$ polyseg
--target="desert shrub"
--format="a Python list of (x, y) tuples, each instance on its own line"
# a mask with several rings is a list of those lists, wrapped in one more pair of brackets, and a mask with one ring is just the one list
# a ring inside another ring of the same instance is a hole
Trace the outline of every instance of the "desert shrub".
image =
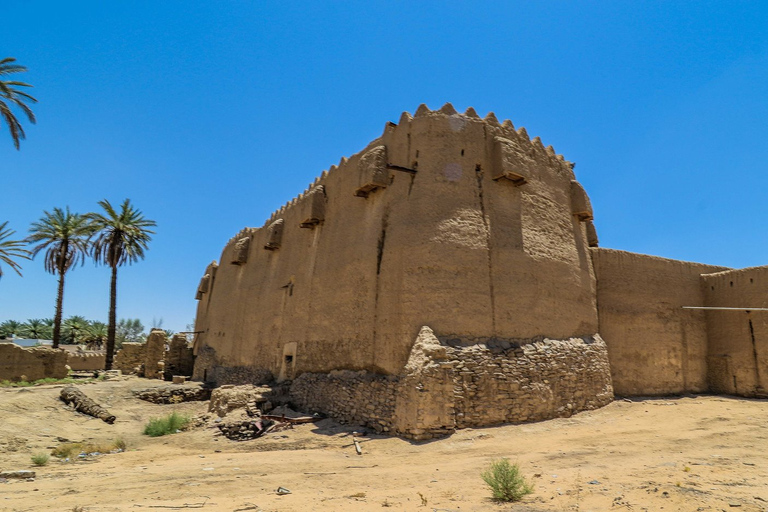
[(533, 486), (527, 483), (524, 478), (520, 473), (519, 465), (510, 463), (509, 459), (505, 458), (501, 458), (491, 462), (488, 468), (481, 473), (481, 477), (489, 487), (495, 500), (507, 502), (512, 502), (521, 500), (524, 496), (533, 492)]
[(174, 412), (169, 415), (161, 418), (152, 418), (146, 425), (143, 434), (153, 437), (157, 437), (174, 433), (187, 427), (190, 422), (190, 417), (185, 415)]
[(43, 466), (47, 464), (49, 460), (50, 456), (46, 453), (36, 453), (31, 456), (32, 463), (37, 466)]
[(83, 443), (77, 442), (63, 443), (52, 450), (51, 455), (61, 459), (74, 458), (81, 454), (102, 453), (110, 453), (116, 451), (124, 451), (126, 448), (126, 443), (120, 438), (108, 443)]

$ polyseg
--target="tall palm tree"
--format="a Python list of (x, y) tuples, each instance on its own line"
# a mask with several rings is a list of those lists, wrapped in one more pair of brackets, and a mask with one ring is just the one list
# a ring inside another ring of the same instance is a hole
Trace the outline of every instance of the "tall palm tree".
[[(20, 265), (13, 259), (18, 258), (29, 259), (29, 252), (24, 248), (26, 244), (24, 241), (13, 240), (9, 239), (16, 232), (7, 227), (8, 222), (0, 223), (0, 261), (10, 266), (15, 272), (21, 276)], [(2, 277), (2, 269), (0, 266), (0, 277)]]
[(97, 264), (102, 263), (111, 267), (110, 300), (105, 366), (105, 370), (111, 370), (113, 361), (116, 333), (116, 314), (117, 268), (127, 263), (131, 264), (143, 258), (154, 231), (148, 229), (156, 226), (156, 222), (145, 218), (141, 212), (132, 206), (129, 199), (125, 199), (121, 206), (119, 212), (115, 210), (108, 200), (103, 200), (98, 203), (105, 213), (91, 213), (87, 216), (97, 234), (92, 247), (92, 255)]
[(47, 272), (59, 276), (53, 331), (53, 348), (58, 348), (61, 337), (62, 309), (65, 274), (78, 263), (83, 264), (90, 249), (90, 238), (93, 233), (89, 220), (85, 216), (75, 213), (71, 213), (68, 206), (65, 211), (60, 208), (54, 208), (52, 212), (45, 211), (44, 216), (30, 226), (30, 234), (26, 240), (31, 244), (36, 244), (32, 249), (33, 257), (45, 249), (45, 256), (44, 265)]
[(31, 87), (33, 86), (24, 82), (9, 80), (2, 80), (3, 77), (16, 73), (28, 71), (26, 67), (15, 63), (16, 59), (11, 57), (0, 59), (0, 115), (8, 126), (17, 151), (20, 147), (19, 141), (25, 138), (25, 133), (19, 121), (11, 110), (11, 106), (14, 105), (20, 109), (26, 116), (33, 125), (36, 121), (35, 115), (25, 102), (37, 103), (36, 99), (27, 93), (18, 89), (18, 87)]

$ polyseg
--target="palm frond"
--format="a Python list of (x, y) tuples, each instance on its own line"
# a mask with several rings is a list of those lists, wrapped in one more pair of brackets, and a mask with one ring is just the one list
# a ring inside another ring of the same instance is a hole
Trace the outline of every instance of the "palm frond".
[[(0, 261), (8, 266), (21, 276), (21, 266), (15, 259), (30, 259), (30, 253), (23, 247), (27, 246), (23, 240), (16, 240), (10, 239), (16, 232), (7, 227), (8, 223), (7, 221), (0, 224)], [(2, 277), (2, 267), (0, 267), (0, 277)]]

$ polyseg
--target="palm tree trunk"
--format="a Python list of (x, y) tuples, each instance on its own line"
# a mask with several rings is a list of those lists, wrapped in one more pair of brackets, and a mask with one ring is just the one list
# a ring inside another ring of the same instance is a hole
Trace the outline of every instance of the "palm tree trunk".
[(58, 291), (57, 293), (56, 308), (54, 321), (53, 338), (53, 348), (58, 350), (59, 346), (61, 329), (64, 285), (65, 271), (64, 273), (60, 267), (59, 269)]
[(107, 370), (111, 370), (113, 362), (116, 336), (116, 298), (117, 276), (117, 266), (112, 266), (111, 282), (110, 289), (110, 304), (108, 325), (107, 348), (106, 346), (105, 368)]

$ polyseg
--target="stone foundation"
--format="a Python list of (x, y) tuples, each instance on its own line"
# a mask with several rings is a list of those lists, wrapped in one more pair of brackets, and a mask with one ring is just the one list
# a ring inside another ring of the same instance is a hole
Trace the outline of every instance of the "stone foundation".
[(482, 342), (454, 337), (440, 341), (428, 327), (423, 327), (403, 373), (397, 376), (385, 376), (365, 372), (337, 371), (326, 374), (302, 374), (291, 385), (291, 401), (307, 412), (323, 412), (344, 423), (360, 424), (377, 431), (415, 439), (430, 439), (448, 434), (459, 428), (487, 426), (503, 423), (517, 423), (569, 416), (577, 412), (602, 407), (614, 399), (606, 347), (599, 335), (563, 340), (488, 340)]

